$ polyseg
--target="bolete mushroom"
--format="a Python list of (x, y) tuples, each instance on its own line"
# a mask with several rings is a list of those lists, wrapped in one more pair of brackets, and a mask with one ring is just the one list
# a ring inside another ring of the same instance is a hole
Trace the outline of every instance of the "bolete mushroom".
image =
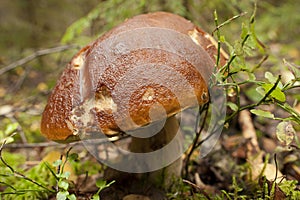
[[(216, 43), (210, 35), (206, 33), (189, 21), (177, 15), (164, 12), (156, 12), (148, 14), (139, 15), (127, 20), (102, 36), (94, 42), (80, 50), (69, 63), (58, 81), (49, 99), (42, 116), (41, 131), (47, 138), (59, 142), (70, 142), (76, 140), (84, 139), (86, 135), (104, 134), (108, 136), (113, 136), (121, 132), (132, 134), (132, 140), (129, 148), (132, 153), (147, 153), (158, 150), (172, 141), (179, 130), (179, 125), (175, 115), (185, 109), (205, 103), (209, 101), (208, 83), (215, 65), (215, 57), (217, 53)], [(180, 166), (180, 155), (175, 160), (167, 161), (167, 157), (171, 154), (181, 153), (180, 136), (170, 152), (161, 152), (159, 162), (174, 162)], [(177, 176), (180, 172), (180, 168), (171, 170)], [(225, 57), (221, 55), (221, 63), (225, 63)], [(159, 126), (157, 122), (163, 122), (163, 127)]]

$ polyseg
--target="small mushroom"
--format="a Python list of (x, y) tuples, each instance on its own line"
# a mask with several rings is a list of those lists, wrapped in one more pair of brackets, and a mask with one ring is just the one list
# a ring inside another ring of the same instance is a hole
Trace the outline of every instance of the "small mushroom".
[[(70, 142), (77, 140), (84, 139), (87, 133), (92, 134), (104, 134), (109, 137), (123, 132), (132, 134), (132, 140), (129, 146), (130, 151), (136, 153), (146, 153), (160, 149), (174, 139), (179, 130), (179, 125), (175, 115), (185, 109), (206, 103), (209, 99), (208, 82), (212, 74), (215, 64), (215, 57), (217, 50), (215, 41), (206, 33), (189, 21), (177, 15), (163, 12), (152, 13), (139, 15), (127, 20), (102, 36), (94, 42), (80, 50), (67, 65), (51, 94), (42, 116), (41, 131), (47, 138), (59, 142)], [(179, 166), (170, 170), (172, 174), (179, 175), (181, 162), (179, 157), (172, 165)], [(181, 145), (180, 138), (177, 138), (178, 146), (171, 151), (181, 152)], [(221, 64), (226, 62), (226, 55), (221, 53)], [(165, 152), (161, 154), (161, 159), (165, 159), (170, 154)]]

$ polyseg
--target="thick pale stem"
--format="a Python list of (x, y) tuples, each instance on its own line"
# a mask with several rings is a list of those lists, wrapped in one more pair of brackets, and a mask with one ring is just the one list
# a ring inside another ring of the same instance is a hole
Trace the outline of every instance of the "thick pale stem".
[[(161, 151), (159, 158), (155, 161), (163, 163), (167, 156), (177, 157), (181, 155), (182, 149), (182, 138), (177, 136), (178, 137), (174, 137), (178, 134), (181, 136), (180, 131), (179, 123), (175, 116), (167, 118), (163, 128), (159, 132), (153, 136), (148, 138), (141, 138), (133, 137), (131, 142), (129, 148), (131, 152), (139, 153), (143, 153), (152, 152), (158, 150), (162, 148), (169, 143), (174, 139), (176, 144), (177, 145), (172, 145), (172, 149), (168, 148), (167, 151)], [(182, 167), (182, 161), (180, 157), (178, 159), (166, 167), (159, 170), (147, 173), (147, 178), (153, 183), (160, 186), (167, 187), (172, 183), (172, 179), (180, 176)], [(149, 129), (149, 131), (153, 131), (153, 129)]]

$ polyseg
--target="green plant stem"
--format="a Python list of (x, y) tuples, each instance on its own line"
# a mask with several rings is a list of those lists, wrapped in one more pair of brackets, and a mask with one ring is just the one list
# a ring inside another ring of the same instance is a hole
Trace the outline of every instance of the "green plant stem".
[[(1, 182), (0, 180), (0, 184), (7, 185), (5, 186), (9, 187), (15, 191), (17, 191), (15, 190), (17, 189), (12, 186), (4, 182)], [(0, 194), (1, 194), (1, 193), (0, 192)]]
[(256, 69), (260, 68), (265, 61), (269, 58), (269, 55), (267, 54), (263, 56), (257, 65), (255, 65), (251, 71), (252, 74)]
[(230, 23), (234, 20), (247, 14), (247, 12), (243, 12), (230, 18), (224, 22), (219, 25), (217, 25), (215, 29), (213, 30), (213, 34), (215, 32), (222, 27)]
[[(199, 147), (198, 143), (201, 133), (204, 128), (205, 122), (205, 120), (203, 120), (202, 124), (200, 126), (199, 132), (198, 130), (197, 132), (198, 124), (195, 129), (196, 135), (193, 141), (192, 146), (190, 149), (190, 151), (188, 152), (184, 162), (185, 166), (185, 174), (183, 175), (187, 176), (188, 172), (188, 164), (190, 160), (190, 158), (195, 149), (196, 149), (198, 145)], [(202, 119), (206, 119), (206, 118), (208, 114), (208, 104), (205, 104), (205, 105), (199, 108), (199, 115), (198, 120), (200, 117), (202, 112), (205, 111), (204, 118)], [(200, 142), (203, 143), (203, 142), (204, 141)]]
[(229, 73), (229, 68), (232, 62), (233, 62), (237, 55), (233, 52), (234, 53), (230, 56), (229, 60), (224, 67), (223, 67), (219, 70), (222, 74), (223, 71), (225, 75), (226, 73), (224, 72), (227, 72), (227, 76), (223, 78), (223, 80), (227, 80), (229, 76), (230, 72)]
[(269, 96), (273, 91), (274, 90), (275, 90), (278, 84), (281, 79), (281, 75), (279, 75), (275, 83), (265, 95), (257, 104), (259, 105), (266, 100), (266, 98), (270, 97)]
[(217, 54), (216, 65), (218, 68), (220, 61), (221, 46), (220, 39), (220, 32), (219, 28), (218, 21), (217, 11), (215, 9), (214, 14), (214, 19), (216, 27), (217, 37), (218, 41), (217, 39), (218, 46), (217, 47)]
[(229, 121), (234, 117), (241, 111), (247, 109), (251, 109), (256, 107), (262, 104), (267, 104), (265, 103), (273, 102), (272, 100), (268, 101), (266, 100), (274, 90), (275, 90), (281, 79), (281, 75), (279, 75), (276, 81), (272, 87), (270, 89), (264, 96), (261, 100), (256, 103), (244, 106), (245, 107), (239, 107), (239, 109), (231, 114), (230, 116), (226, 118), (225, 122), (228, 122)]
[[(223, 80), (227, 80), (230, 76), (233, 79), (232, 75), (236, 73), (237, 73), (239, 72), (234, 72), (230, 73), (230, 66), (231, 64), (237, 56), (237, 55), (233, 50), (233, 52), (230, 57), (229, 61), (227, 63), (224, 67), (220, 69), (221, 73), (223, 70), (226, 74), (226, 77), (223, 78)], [(251, 34), (247, 34), (243, 40), (241, 44), (243, 48), (250, 35)]]
[(250, 34), (248, 33), (243, 40), (241, 44), (242, 46), (243, 48), (246, 42), (250, 36)]
[(294, 109), (289, 106), (288, 106), (284, 103), (276, 101), (277, 105), (284, 110), (292, 115), (292, 119), (290, 119), (296, 122), (300, 125), (300, 114), (295, 111)]
[(71, 152), (72, 147), (71, 147), (67, 150), (66, 157), (66, 158), (61, 166), (61, 169), (59, 173), (61, 174), (65, 171), (63, 171), (65, 166), (68, 161), (70, 150)]
[(298, 77), (292, 80), (291, 81), (291, 82), (287, 84), (283, 87), (282, 91), (286, 91), (292, 89), (300, 87), (300, 85), (295, 85), (299, 80), (300, 82), (300, 77)]
[(297, 88), (300, 88), (300, 85), (294, 85), (289, 87), (286, 89), (282, 91), (284, 91)]

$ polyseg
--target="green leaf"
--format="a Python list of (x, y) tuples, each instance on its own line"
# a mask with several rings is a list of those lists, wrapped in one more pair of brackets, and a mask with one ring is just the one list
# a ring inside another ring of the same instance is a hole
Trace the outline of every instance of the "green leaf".
[(99, 194), (95, 194), (92, 196), (92, 200), (100, 200)]
[(8, 124), (4, 132), (5, 135), (8, 135), (12, 133), (18, 128), (19, 124), (17, 123), (11, 123), (9, 124)]
[(62, 160), (59, 159), (59, 160), (54, 161), (52, 165), (55, 167), (57, 167), (61, 165), (62, 164)]
[(247, 27), (244, 22), (243, 24), (242, 22), (242, 32), (240, 37), (242, 40), (248, 35), (249, 31), (248, 25)]
[[(261, 99), (266, 93), (265, 88), (264, 90), (262, 86), (260, 86), (255, 89), (261, 96)], [(259, 99), (260, 99), (260, 98), (259, 97)]]
[(256, 77), (254, 73), (250, 72), (248, 72), (249, 80), (254, 81), (256, 80)]
[(6, 137), (2, 139), (0, 139), (0, 144), (3, 143), (4, 143), (4, 140), (6, 144), (14, 142), (14, 138), (12, 137)]
[(115, 182), (116, 181), (111, 181), (111, 182), (107, 184), (107, 182), (105, 180), (99, 179), (96, 181), (96, 186), (99, 188), (98, 193), (105, 188), (109, 187), (109, 186)]
[(98, 179), (96, 182), (96, 186), (99, 188), (104, 188), (106, 185), (106, 181), (101, 179)]
[(288, 62), (284, 59), (283, 62), (284, 60), (284, 64), (286, 64), (291, 72), (292, 72), (295, 77), (298, 78), (300, 77), (300, 66), (296, 66), (295, 64)]
[[(244, 91), (248, 98), (252, 100), (253, 102), (257, 102), (261, 99), (263, 98), (263, 94), (260, 92), (259, 91), (259, 87), (252, 87), (248, 88), (248, 89)], [(263, 92), (264, 94), (264, 90), (260, 87)]]
[[(270, 96), (274, 98), (279, 101), (284, 102), (286, 101), (286, 99), (285, 95), (278, 86), (271, 92)], [(262, 86), (262, 87), (265, 91), (266, 94), (273, 86), (273, 84), (265, 83)]]
[(68, 190), (69, 184), (68, 182), (64, 181), (59, 181), (58, 183), (58, 187), (64, 189), (64, 190)]
[(219, 39), (220, 39), (220, 42), (225, 43), (226, 41), (226, 40), (224, 35), (221, 35)]
[(67, 157), (69, 158), (67, 159), (72, 160), (77, 160), (78, 158), (78, 154), (77, 153), (73, 153)]
[(61, 176), (58, 177), (68, 179), (69, 178), (71, 173), (68, 171), (65, 172), (59, 175)]
[(103, 189), (108, 187), (116, 181), (111, 181), (111, 182), (107, 184), (107, 182), (105, 180), (99, 179), (96, 181), (96, 186), (99, 188), (96, 194), (93, 195), (92, 200), (100, 200), (99, 194)]
[(277, 79), (271, 72), (267, 71), (266, 73), (265, 71), (265, 78), (268, 79), (268, 80), (270, 83), (274, 83), (278, 80)]
[(251, 110), (250, 111), (250, 112), (258, 116), (261, 116), (262, 117), (274, 119), (275, 118), (273, 114), (271, 112), (257, 109), (253, 109)]
[(69, 192), (67, 191), (61, 191), (57, 193), (56, 198), (58, 200), (66, 200), (68, 195), (69, 195)]
[(286, 121), (283, 121), (278, 124), (276, 128), (276, 135), (278, 140), (285, 145), (289, 145), (294, 139), (296, 132), (293, 127), (291, 123)]
[(238, 106), (234, 103), (230, 102), (227, 102), (227, 106), (229, 106), (231, 110), (236, 111), (238, 110)]
[[(270, 83), (275, 84), (277, 80), (277, 76), (276, 78), (272, 73), (267, 71), (266, 73), (265, 71), (265, 77)], [(281, 90), (283, 88), (283, 84), (280, 82), (279, 81), (278, 86)]]
[(70, 200), (76, 200), (76, 198), (75, 194), (70, 194), (72, 195), (68, 195), (67, 198)]
[(235, 54), (239, 56), (240, 56), (244, 55), (244, 51), (241, 41), (235, 41), (234, 46)]

